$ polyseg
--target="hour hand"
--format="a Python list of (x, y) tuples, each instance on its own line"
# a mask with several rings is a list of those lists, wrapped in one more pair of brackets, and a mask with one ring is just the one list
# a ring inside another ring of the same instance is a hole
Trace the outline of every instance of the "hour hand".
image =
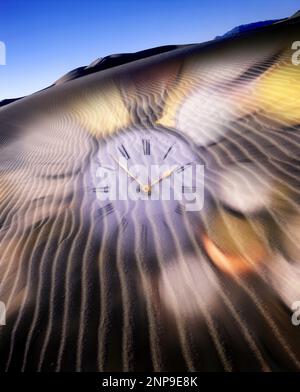
[(145, 186), (141, 183), (135, 175), (131, 173), (125, 165), (121, 162), (111, 155), (110, 155), (113, 160), (126, 172), (128, 176), (136, 181), (139, 185), (142, 190), (144, 190)]

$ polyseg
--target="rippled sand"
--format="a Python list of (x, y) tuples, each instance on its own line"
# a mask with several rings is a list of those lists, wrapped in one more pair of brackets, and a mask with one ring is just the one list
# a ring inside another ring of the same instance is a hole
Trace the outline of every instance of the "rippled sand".
[[(208, 44), (183, 47), (62, 83), (0, 108), (0, 298), (7, 306), (7, 324), (0, 327), (0, 369), (34, 371), (194, 370), (257, 371), (300, 370), (300, 327), (292, 325), (292, 303), (300, 300), (300, 220), (299, 195), (300, 166), (299, 153), (300, 131), (300, 67), (292, 64), (292, 43), (299, 39), (299, 20), (295, 19), (248, 35)], [(163, 211), (164, 225), (159, 225), (146, 207), (142, 222), (138, 213), (125, 204), (126, 218), (116, 209), (99, 214), (99, 202), (92, 190), (91, 176), (104, 140), (111, 140), (120, 135), (135, 145), (133, 132), (154, 129), (162, 134), (170, 129), (184, 135), (205, 165), (205, 207), (190, 220), (188, 214)]]

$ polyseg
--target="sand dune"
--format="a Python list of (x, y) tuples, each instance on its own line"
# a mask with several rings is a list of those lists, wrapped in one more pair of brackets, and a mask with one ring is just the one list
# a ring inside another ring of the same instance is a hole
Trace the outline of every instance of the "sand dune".
[[(299, 250), (300, 216), (299, 191), (300, 171), (299, 154), (300, 132), (300, 68), (292, 64), (292, 43), (299, 38), (299, 18), (294, 18), (253, 32), (201, 45), (173, 47), (140, 57), (130, 57), (113, 67), (98, 61), (92, 71), (76, 70), (45, 90), (0, 107), (0, 298), (7, 306), (7, 325), (0, 327), (0, 370), (49, 371), (192, 370), (256, 371), (300, 370), (300, 330), (291, 323), (292, 303), (300, 299)], [(167, 202), (137, 204), (125, 200), (115, 203), (100, 202), (95, 191), (95, 173), (99, 164), (114, 164), (111, 154), (124, 144), (130, 147), (130, 154), (138, 157), (142, 147), (141, 140), (149, 135), (154, 144), (153, 160), (158, 160), (168, 149), (166, 141), (182, 137), (183, 149), (178, 149), (170, 162), (179, 166), (191, 156), (205, 166), (205, 201), (203, 210), (190, 214)]]

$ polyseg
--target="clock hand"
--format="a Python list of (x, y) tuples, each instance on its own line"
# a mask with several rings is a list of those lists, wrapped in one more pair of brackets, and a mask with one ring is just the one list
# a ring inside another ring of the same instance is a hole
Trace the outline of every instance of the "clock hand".
[(174, 166), (173, 168), (166, 171), (160, 176), (160, 178), (155, 181), (151, 184), (150, 189), (155, 185), (165, 179), (169, 177), (178, 167), (179, 166)]
[(140, 182), (137, 177), (132, 174), (127, 168), (125, 165), (124, 165), (118, 160), (111, 155), (110, 155), (113, 160), (127, 173), (129, 177), (133, 178), (140, 186), (141, 190), (146, 193), (150, 193), (149, 192), (151, 188), (149, 189), (148, 185), (145, 185)]

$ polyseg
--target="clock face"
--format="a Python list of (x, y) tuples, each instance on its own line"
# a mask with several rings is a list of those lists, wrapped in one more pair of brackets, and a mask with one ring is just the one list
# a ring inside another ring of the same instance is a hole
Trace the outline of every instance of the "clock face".
[(99, 205), (98, 214), (104, 216), (108, 216), (114, 213), (120, 217), (130, 221), (136, 216), (140, 222), (145, 223), (150, 219), (162, 220), (164, 215), (171, 216), (178, 219), (185, 213), (200, 212), (203, 206), (204, 196), (204, 166), (196, 151), (193, 151), (191, 144), (181, 136), (170, 130), (159, 131), (155, 129), (132, 129), (105, 140), (101, 145), (92, 168), (92, 192)]
[(129, 253), (128, 244), (134, 243), (135, 239), (141, 236), (144, 240), (142, 247), (150, 254), (155, 251), (157, 240), (163, 241), (165, 250), (172, 254), (174, 247), (174, 234), (182, 246), (188, 245), (191, 233), (186, 230), (184, 222), (188, 221), (193, 222), (193, 228), (198, 227), (195, 223), (200, 221), (199, 214), (203, 206), (203, 183), (204, 167), (203, 163), (191, 144), (185, 139), (173, 131), (165, 129), (130, 129), (106, 139), (99, 147), (92, 166), (90, 189), (90, 203), (97, 218), (99, 235), (104, 237), (106, 231), (117, 237), (120, 230), (122, 231), (122, 250)]

